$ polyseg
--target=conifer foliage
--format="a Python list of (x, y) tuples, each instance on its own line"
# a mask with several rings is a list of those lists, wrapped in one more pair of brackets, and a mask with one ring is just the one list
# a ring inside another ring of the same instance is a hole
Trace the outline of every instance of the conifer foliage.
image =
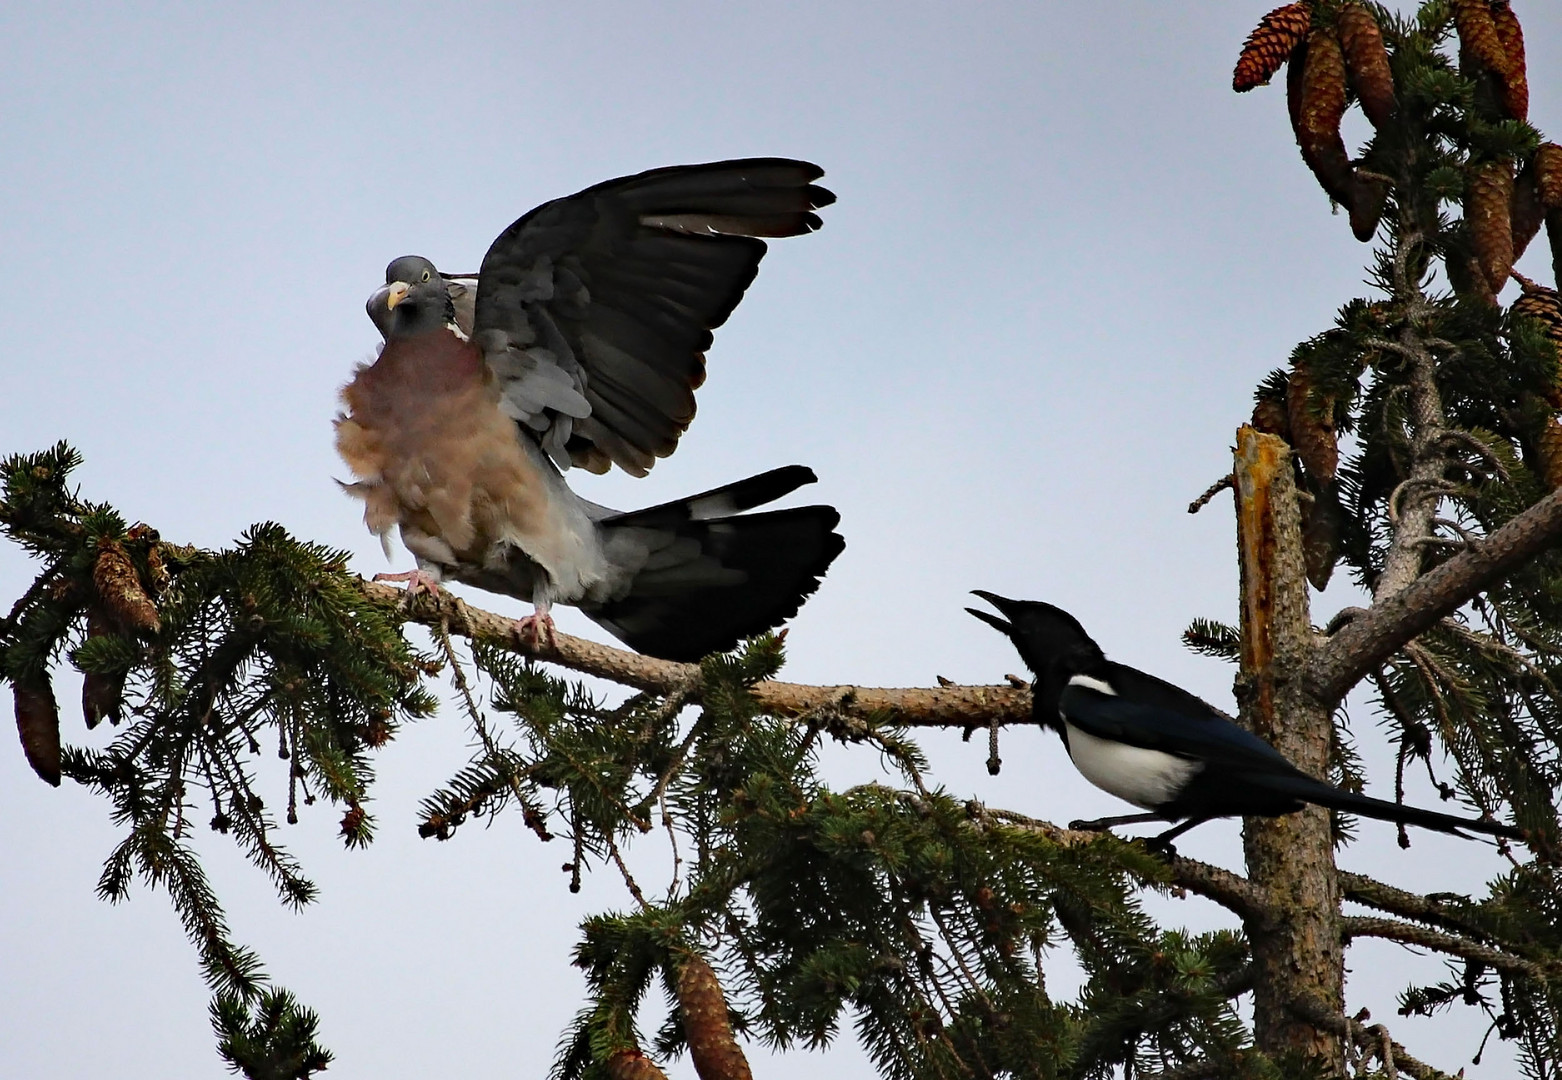
[[(1521, 26), (1504, 0), (1432, 0), (1407, 19), (1368, 3), (1310, 0), (1271, 11), (1244, 46), (1233, 83), (1251, 90), (1287, 66), (1288, 113), (1305, 163), (1361, 241), (1374, 242), (1372, 296), (1355, 299), (1256, 388), (1253, 421), (1238, 437), (1283, 466), (1259, 491), (1240, 454), (1232, 479), (1241, 523), (1273, 510), (1260, 537), (1242, 533), (1243, 625), (1195, 620), (1185, 639), (1196, 652), (1237, 662), (1242, 720), (1270, 738), (1318, 748), (1316, 769), (1353, 788), (1366, 783), (1338, 709), (1358, 684), (1371, 691), (1399, 755), (1397, 774), (1374, 782), (1404, 798), (1407, 775), (1423, 771), (1443, 796), (1517, 823), (1527, 836), (1483, 896), (1418, 895), (1333, 865), (1351, 828), (1316, 811), (1247, 823), (1243, 872), (1207, 865), (1114, 836), (1067, 829), (940, 788), (912, 733), (919, 724), (981, 729), (1021, 721), (1011, 686), (867, 692), (778, 685), (783, 640), (769, 635), (694, 666), (655, 661), (562, 636), (543, 651), (450, 597), (402, 599), (347, 572), (344, 556), (260, 524), (223, 552), (181, 547), (70, 488), (78, 456), (66, 445), (0, 463), (0, 530), (40, 563), (38, 578), (0, 623), (0, 674), (11, 686), (22, 753), (47, 783), (76, 782), (101, 795), (121, 833), (99, 883), (105, 899), (123, 899), (136, 878), (168, 891), (213, 991), (211, 1019), (222, 1058), (249, 1078), (298, 1080), (327, 1067), (319, 1021), (236, 943), (201, 866), (196, 829), (234, 840), (290, 906), (308, 904), (315, 889), (277, 836), (322, 798), (337, 808), (345, 844), (370, 843), (374, 754), (408, 721), (434, 712), (433, 676), (449, 676), (477, 751), (418, 811), (424, 838), (482, 844), (475, 822), (508, 821), (570, 852), (557, 888), (576, 892), (588, 872), (622, 882), (621, 909), (584, 916), (573, 957), (589, 988), (553, 1064), (557, 1080), (657, 1080), (685, 1052), (702, 1080), (747, 1080), (749, 1048), (819, 1049), (852, 1024), (880, 1074), (893, 1080), (976, 1078), (1445, 1076), (1344, 1000), (1344, 945), (1367, 936), (1413, 944), (1449, 959), (1449, 978), (1405, 988), (1401, 1013), (1480, 1010), (1534, 1078), (1562, 1073), (1562, 921), (1557, 794), (1562, 785), (1562, 366), (1562, 301), (1511, 268), (1543, 223), (1562, 254), (1562, 152), (1530, 126)], [(1232, 913), (1232, 928), (1202, 935), (1156, 924), (1142, 903), (1154, 891), (1197, 894)], [(1306, 580), (1321, 590), (1339, 570), (1371, 598), (1317, 631), (1307, 615)], [(837, 790), (820, 773), (824, 746), (882, 761), (895, 779)], [(1046, 973), (1063, 951), (1085, 972), (1078, 994), (1056, 994)], [(1358, 102), (1372, 124), (1372, 140), (1351, 157), (1340, 121)], [(564, 676), (562, 666), (632, 687), (628, 698)], [(57, 690), (80, 683), (83, 735)], [(1290, 962), (1297, 944), (1324, 945), (1311, 969)], [(426, 651), (403, 635), (409, 621), (431, 632)]]

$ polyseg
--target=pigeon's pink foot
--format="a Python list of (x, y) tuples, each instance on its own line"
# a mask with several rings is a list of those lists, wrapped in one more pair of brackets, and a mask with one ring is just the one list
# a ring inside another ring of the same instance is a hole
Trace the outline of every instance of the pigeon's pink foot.
[(376, 574), (373, 580), (389, 582), (407, 582), (406, 595), (413, 598), (420, 591), (425, 591), (436, 598), (441, 591), (438, 579), (420, 569), (415, 569), (405, 572)]
[(537, 612), (532, 615), (516, 620), (513, 626), (513, 632), (521, 643), (527, 645), (536, 650), (556, 648), (555, 625), (551, 615), (546, 612)]

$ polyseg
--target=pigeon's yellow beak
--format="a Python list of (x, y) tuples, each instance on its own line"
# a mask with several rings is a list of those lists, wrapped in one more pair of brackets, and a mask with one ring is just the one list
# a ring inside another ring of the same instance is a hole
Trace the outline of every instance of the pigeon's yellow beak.
[(408, 283), (399, 281), (391, 284), (387, 287), (386, 308), (391, 311), (400, 304), (406, 297), (410, 289)]

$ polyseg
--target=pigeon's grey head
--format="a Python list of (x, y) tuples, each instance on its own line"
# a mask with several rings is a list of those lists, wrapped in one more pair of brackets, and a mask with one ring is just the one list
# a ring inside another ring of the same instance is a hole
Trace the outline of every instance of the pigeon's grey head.
[(440, 328), (454, 321), (455, 313), (445, 279), (429, 260), (418, 256), (403, 256), (390, 263), (386, 271), (386, 283), (370, 297), (366, 305), (368, 315), (387, 341)]

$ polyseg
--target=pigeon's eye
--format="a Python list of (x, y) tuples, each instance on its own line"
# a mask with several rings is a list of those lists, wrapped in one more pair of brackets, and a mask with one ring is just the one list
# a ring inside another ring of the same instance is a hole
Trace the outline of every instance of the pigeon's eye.
[(430, 270), (425, 269), (422, 274), (421, 280), (424, 282), (430, 281)]

